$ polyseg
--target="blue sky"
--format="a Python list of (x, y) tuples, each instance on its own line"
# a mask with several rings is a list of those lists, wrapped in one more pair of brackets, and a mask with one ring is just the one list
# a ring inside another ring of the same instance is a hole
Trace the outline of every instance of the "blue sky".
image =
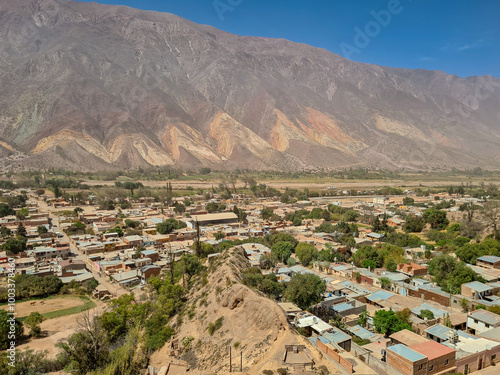
[(173, 13), (197, 23), (207, 24), (234, 34), (282, 38), (327, 49), (356, 61), (395, 67), (440, 70), (463, 77), (489, 74), (500, 78), (500, 1), (496, 0), (323, 0), (109, 0), (99, 0), (100, 3), (125, 5), (141, 9)]

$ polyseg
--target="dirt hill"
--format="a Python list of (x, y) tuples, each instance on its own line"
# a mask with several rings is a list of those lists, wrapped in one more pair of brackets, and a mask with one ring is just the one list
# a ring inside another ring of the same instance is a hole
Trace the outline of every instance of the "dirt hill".
[[(319, 353), (304, 337), (296, 333), (290, 328), (283, 310), (274, 302), (242, 284), (240, 276), (241, 271), (250, 267), (241, 250), (236, 247), (226, 251), (210, 265), (210, 271), (207, 278), (198, 280), (189, 299), (187, 312), (183, 317), (183, 322), (175, 339), (179, 340), (181, 348), (188, 338), (192, 338), (189, 347), (179, 358), (190, 365), (192, 374), (222, 374), (229, 373), (229, 347), (232, 347), (233, 369), (240, 368), (240, 353), (243, 352), (243, 374), (261, 374), (262, 370), (269, 369), (275, 370), (283, 366), (282, 361), (285, 345), (301, 344), (306, 346), (317, 366), (325, 364), (330, 370), (332, 366), (323, 362)], [(150, 364), (158, 368), (167, 365), (170, 361), (180, 359), (171, 355), (170, 342), (152, 356)], [(211, 335), (208, 330), (209, 325), (214, 323), (222, 317), (222, 326)]]

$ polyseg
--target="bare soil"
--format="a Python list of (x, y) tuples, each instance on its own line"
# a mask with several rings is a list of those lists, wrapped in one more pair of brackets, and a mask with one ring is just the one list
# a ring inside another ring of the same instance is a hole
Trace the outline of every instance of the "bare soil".
[(96, 300), (97, 306), (93, 309), (80, 313), (46, 320), (41, 323), (42, 337), (35, 339), (31, 339), (27, 342), (17, 347), (20, 350), (33, 349), (36, 351), (48, 351), (47, 358), (55, 358), (59, 351), (55, 344), (68, 338), (79, 329), (78, 321), (86, 314), (101, 314), (106, 304)]
[[(24, 317), (28, 315), (33, 312), (38, 312), (42, 314), (44, 313), (56, 311), (82, 305), (86, 302), (77, 297), (73, 298), (69, 297), (67, 298), (56, 298), (43, 300), (45, 302), (41, 305), (41, 300), (31, 301), (22, 302), (16, 303), (16, 312), (18, 313), (18, 317)], [(0, 310), (1, 309), (7, 310), (9, 305), (0, 306)]]

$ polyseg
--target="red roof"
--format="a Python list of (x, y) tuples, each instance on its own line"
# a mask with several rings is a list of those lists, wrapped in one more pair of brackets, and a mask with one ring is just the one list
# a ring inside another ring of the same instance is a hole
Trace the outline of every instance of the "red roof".
[(429, 341), (429, 342), (408, 346), (412, 349), (428, 357), (429, 360), (444, 356), (451, 353), (455, 353), (455, 350), (446, 346), (441, 344), (434, 341)]

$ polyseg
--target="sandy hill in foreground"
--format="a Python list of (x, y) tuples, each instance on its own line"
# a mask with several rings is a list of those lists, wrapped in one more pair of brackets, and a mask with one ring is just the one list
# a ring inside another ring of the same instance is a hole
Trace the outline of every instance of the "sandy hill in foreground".
[[(235, 370), (240, 364), (240, 352), (243, 352), (243, 374), (261, 374), (263, 370), (283, 367), (282, 360), (286, 345), (300, 344), (308, 346), (306, 350), (314, 359), (316, 366), (324, 364), (333, 372), (332, 365), (322, 360), (319, 352), (309, 344), (308, 340), (291, 329), (283, 311), (275, 302), (259, 294), (241, 283), (240, 272), (250, 267), (241, 250), (233, 248), (224, 252), (219, 259), (211, 265), (207, 284), (200, 288), (201, 282), (196, 283), (187, 306), (195, 306), (191, 320), (188, 313), (183, 318), (183, 323), (176, 337), (180, 341), (185, 337), (193, 337), (190, 349), (180, 357), (191, 366), (190, 374), (222, 374), (229, 373), (229, 347), (232, 346), (233, 364)], [(167, 343), (164, 347), (152, 356), (150, 364), (158, 369), (176, 359), (170, 355), (170, 343)], [(211, 336), (207, 330), (208, 324), (213, 322), (223, 316), (223, 325)]]

